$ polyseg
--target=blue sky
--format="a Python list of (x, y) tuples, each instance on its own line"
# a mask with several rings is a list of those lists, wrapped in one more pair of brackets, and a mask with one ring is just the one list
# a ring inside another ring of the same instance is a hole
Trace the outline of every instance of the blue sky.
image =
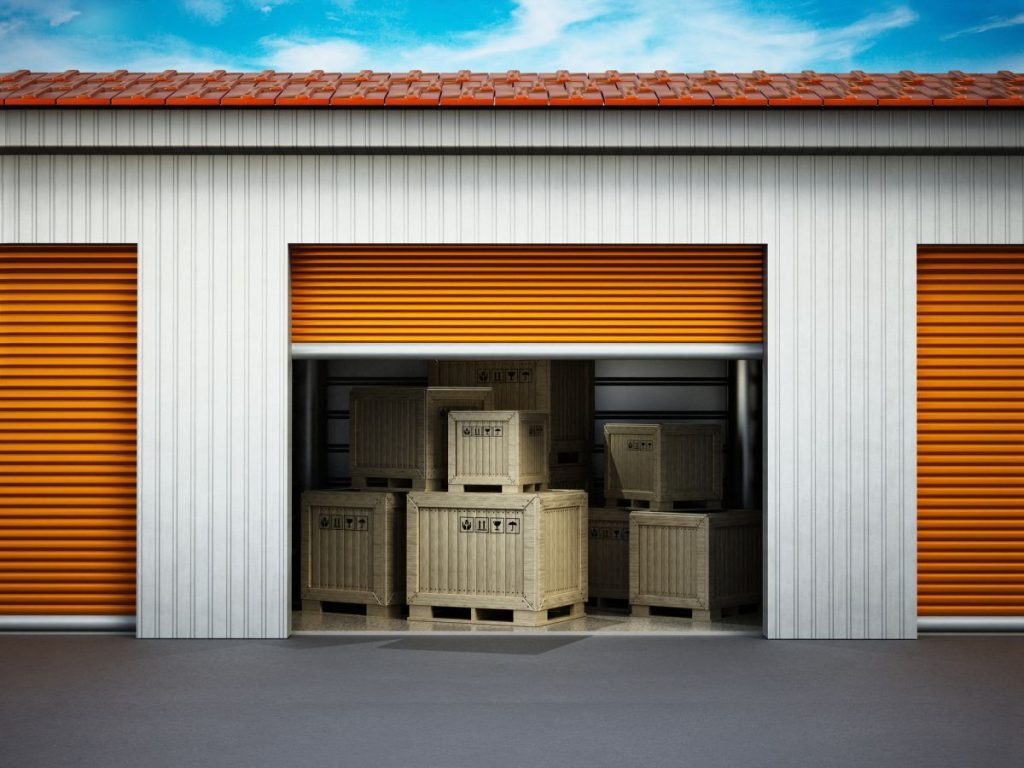
[(509, 2), (428, 2), (373, 0), (123, 0), (0, 0), (0, 72), (22, 68), (41, 70), (259, 70), (263, 69), (349, 71), (362, 69), (448, 71), (463, 69), (499, 71), (605, 70), (742, 71), (863, 70), (871, 71), (1024, 70), (1024, 3), (1001, 0), (882, 2), (695, 0), (517, 0)]

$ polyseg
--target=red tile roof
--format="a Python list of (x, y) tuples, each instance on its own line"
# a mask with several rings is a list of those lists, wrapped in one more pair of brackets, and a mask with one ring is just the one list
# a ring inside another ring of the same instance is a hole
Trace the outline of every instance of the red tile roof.
[(282, 73), (271, 71), (256, 73), (187, 73), (170, 70), (159, 73), (132, 73), (122, 70), (106, 73), (87, 73), (71, 70), (57, 74), (22, 71), (0, 74), (0, 105), (10, 107), (33, 106), (314, 107), (712, 107), (1024, 107), (1024, 73), (969, 74), (957, 71), (941, 74), (918, 74), (907, 70), (896, 74), (869, 74), (858, 71), (833, 75), (808, 71), (797, 74), (743, 73), (625, 73), (611, 70), (603, 73), (524, 73), (514, 70), (502, 73), (427, 73), (416, 70), (405, 73), (362, 72), (356, 73)]

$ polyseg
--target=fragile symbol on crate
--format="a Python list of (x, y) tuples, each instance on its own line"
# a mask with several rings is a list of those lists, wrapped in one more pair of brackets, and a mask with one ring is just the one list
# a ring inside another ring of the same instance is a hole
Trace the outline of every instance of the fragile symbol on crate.
[(460, 517), (459, 522), (459, 532), (470, 533), (520, 534), (521, 520), (517, 518), (491, 517), (490, 518), (480, 517), (473, 518), (469, 517)]
[(352, 516), (345, 516), (344, 521), (344, 526), (345, 530), (355, 530), (355, 518)]
[(627, 440), (627, 449), (637, 451), (654, 451), (654, 440), (637, 439)]
[(518, 369), (505, 370), (505, 381), (508, 383), (518, 383), (519, 379), (519, 373)]

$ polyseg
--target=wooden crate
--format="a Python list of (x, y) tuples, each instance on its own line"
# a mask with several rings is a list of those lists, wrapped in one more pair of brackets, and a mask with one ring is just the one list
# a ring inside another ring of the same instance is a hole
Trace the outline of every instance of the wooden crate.
[(494, 408), (501, 410), (538, 410), (550, 414), (549, 466), (578, 465), (589, 466), (594, 439), (594, 361), (560, 360), (492, 360), (487, 361), (432, 361), (429, 373), (429, 384), (439, 386), (491, 386), (494, 392)]
[(448, 488), (453, 492), (500, 490), (505, 493), (517, 493), (544, 490), (548, 479), (548, 414), (538, 411), (496, 411), (451, 411), (448, 415)]
[(578, 617), (587, 598), (587, 495), (579, 491), (547, 491), (530, 494), (497, 494), (410, 492), (407, 517), (407, 594), (411, 621), (426, 619), (536, 626)]
[(761, 600), (762, 556), (761, 511), (722, 511), (692, 513), (633, 511), (630, 516), (629, 561), (629, 598), (635, 615), (648, 615), (650, 606), (691, 609), (693, 619), (706, 621), (720, 618), (723, 609), (759, 604)]
[(629, 537), (630, 531), (629, 510), (620, 508), (590, 508), (589, 513), (588, 532), (589, 599), (629, 600)]
[(353, 488), (444, 490), (447, 478), (448, 412), (454, 410), (482, 410), (491, 408), (493, 397), (490, 388), (412, 388), (390, 387), (364, 388), (353, 388), (350, 397), (351, 433), (350, 463)]
[(666, 511), (685, 507), (690, 502), (720, 503), (723, 495), (723, 439), (721, 426), (714, 424), (607, 424), (604, 429), (605, 445), (605, 498), (609, 505), (625, 500), (637, 507)]
[(405, 582), (405, 493), (340, 490), (336, 491), (306, 491), (301, 498), (301, 596), (304, 610), (321, 610), (323, 602), (366, 604), (370, 616), (400, 616), (404, 600)]

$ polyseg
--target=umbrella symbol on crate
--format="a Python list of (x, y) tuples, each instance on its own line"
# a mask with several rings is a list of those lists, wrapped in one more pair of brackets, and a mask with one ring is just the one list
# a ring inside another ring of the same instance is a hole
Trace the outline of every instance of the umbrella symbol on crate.
[(508, 520), (507, 523), (507, 527), (511, 533), (515, 533), (518, 526), (517, 520)]

